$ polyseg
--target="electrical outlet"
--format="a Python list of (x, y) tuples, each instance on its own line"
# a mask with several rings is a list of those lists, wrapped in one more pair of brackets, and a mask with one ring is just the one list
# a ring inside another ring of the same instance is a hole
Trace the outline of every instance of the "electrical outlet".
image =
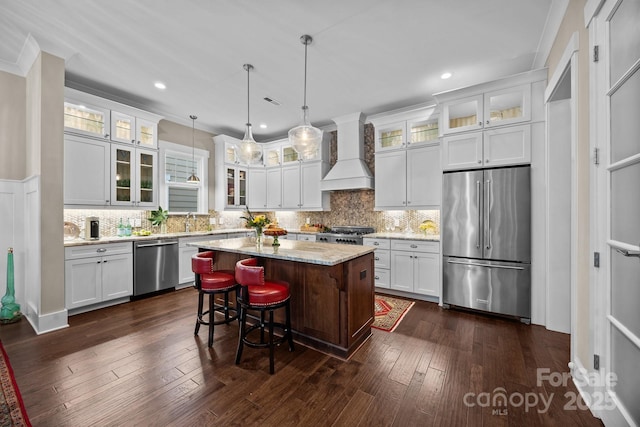
[(395, 227), (399, 227), (400, 225), (400, 219), (398, 218), (394, 218), (394, 225)]
[(141, 220), (140, 218), (136, 218), (132, 221), (134, 222), (133, 226), (136, 227), (141, 227)]
[(216, 225), (216, 219), (214, 218), (209, 218), (209, 224), (212, 225)]
[(218, 217), (218, 223), (219, 225), (223, 225), (224, 224), (224, 220), (221, 216), (219, 219)]

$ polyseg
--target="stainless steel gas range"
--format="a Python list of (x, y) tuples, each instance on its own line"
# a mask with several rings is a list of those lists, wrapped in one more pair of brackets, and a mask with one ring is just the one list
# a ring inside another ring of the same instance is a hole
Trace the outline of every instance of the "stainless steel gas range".
[(363, 243), (363, 236), (374, 232), (375, 231), (372, 227), (356, 226), (336, 226), (331, 228), (331, 232), (320, 233), (316, 235), (316, 242), (335, 243), (341, 244), (362, 245)]

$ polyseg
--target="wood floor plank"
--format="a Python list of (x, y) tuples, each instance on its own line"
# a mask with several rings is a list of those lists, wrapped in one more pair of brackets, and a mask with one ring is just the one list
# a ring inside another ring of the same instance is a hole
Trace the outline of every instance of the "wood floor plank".
[[(569, 335), (548, 331), (543, 328), (479, 314), (443, 309), (434, 304), (418, 301), (393, 333), (373, 329), (371, 338), (346, 362), (297, 344), (294, 353), (281, 346), (276, 349), (276, 374), (269, 376), (267, 352), (247, 348), (239, 365), (235, 364), (238, 324), (216, 327), (213, 347), (208, 349), (206, 329), (193, 336), (197, 293), (191, 288), (69, 317), (69, 328), (38, 336), (26, 321), (0, 326), (1, 341), (8, 355), (33, 426), (115, 426), (302, 425), (307, 426), (354, 425), (406, 427), (416, 425), (495, 426), (524, 425), (601, 426), (601, 422), (584, 409), (565, 410), (565, 393), (577, 393), (573, 383), (557, 386), (536, 383), (539, 368), (559, 373), (568, 372)], [(465, 405), (465, 394), (493, 393), (501, 388), (512, 394), (541, 393), (552, 403), (543, 414), (511, 405), (502, 413), (495, 408)]]

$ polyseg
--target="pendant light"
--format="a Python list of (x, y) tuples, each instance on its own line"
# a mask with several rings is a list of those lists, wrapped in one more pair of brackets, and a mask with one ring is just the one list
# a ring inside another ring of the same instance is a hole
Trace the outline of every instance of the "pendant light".
[(195, 121), (197, 118), (197, 116), (193, 115), (188, 116), (192, 119), (192, 173), (187, 180), (188, 183), (198, 183), (201, 181), (195, 173)]
[(288, 131), (288, 137), (293, 149), (303, 158), (307, 158), (314, 157), (320, 146), (322, 139), (323, 130), (313, 127), (310, 123), (308, 117), (308, 107), (306, 103), (307, 61), (307, 47), (312, 41), (312, 37), (308, 35), (304, 35), (299, 38), (301, 42), (305, 47), (304, 78), (304, 105), (302, 106), (303, 114), (303, 120), (302, 124)]
[(240, 144), (240, 148), (238, 155), (240, 161), (247, 164), (258, 164), (262, 158), (262, 151), (253, 137), (251, 127), (249, 109), (250, 92), (249, 77), (250, 72), (254, 67), (250, 64), (244, 64), (243, 67), (247, 72), (247, 120), (245, 134)]

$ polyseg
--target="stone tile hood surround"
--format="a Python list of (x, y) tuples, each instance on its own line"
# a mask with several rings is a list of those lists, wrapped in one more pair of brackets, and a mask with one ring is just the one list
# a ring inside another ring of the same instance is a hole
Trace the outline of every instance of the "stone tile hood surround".
[(364, 118), (362, 113), (356, 113), (333, 119), (337, 126), (337, 161), (321, 182), (321, 191), (364, 189), (374, 189), (374, 179), (372, 175), (364, 161)]

